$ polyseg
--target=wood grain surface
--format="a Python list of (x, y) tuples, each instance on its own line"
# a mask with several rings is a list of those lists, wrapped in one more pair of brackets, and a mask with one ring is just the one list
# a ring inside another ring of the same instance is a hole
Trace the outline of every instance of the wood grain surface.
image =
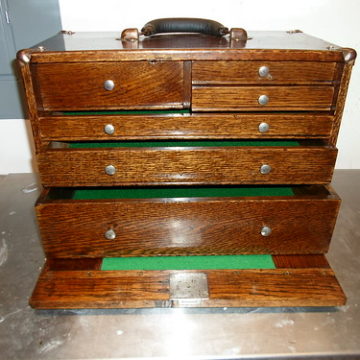
[[(54, 52), (37, 52), (32, 55), (31, 63), (45, 63), (52, 62), (56, 63), (79, 62), (89, 63), (99, 61), (114, 61), (163, 60), (173, 60), (177, 61), (196, 60), (218, 60), (222, 61), (239, 60), (262, 61), (266, 60), (283, 61), (309, 61), (332, 62), (336, 61), (343, 62), (344, 60), (343, 54), (341, 48), (337, 51), (321, 49), (320, 51), (315, 49), (306, 51), (295, 49), (267, 49), (259, 48), (246, 51), (243, 49), (233, 49), (219, 48), (207, 49), (185, 48), (160, 49), (126, 49), (126, 51), (108, 51), (100, 49), (96, 51), (86, 51), (76, 50), (69, 52), (64, 51)], [(289, 38), (289, 45), (294, 46), (293, 39)], [(174, 38), (172, 38), (172, 43), (174, 46)]]
[[(92, 39), (78, 33), (71, 37), (71, 51), (65, 51), (64, 38), (45, 44), (46, 51), (28, 50), (19, 53), (20, 65), (34, 138), (41, 181), (45, 189), (37, 202), (36, 209), (44, 248), (48, 261), (40, 276), (30, 302), (34, 308), (96, 308), (267, 306), (336, 306), (345, 304), (345, 297), (327, 261), (321, 254), (327, 251), (340, 203), (339, 199), (327, 186), (320, 192), (315, 185), (309, 191), (297, 187), (293, 197), (152, 199), (70, 200), (71, 188), (62, 190), (54, 197), (48, 187), (140, 186), (256, 184), (328, 184), (331, 180), (337, 152), (335, 145), (343, 112), (354, 54), (347, 60), (345, 48), (330, 49), (328, 43), (301, 33), (271, 32), (253, 32), (249, 41), (238, 44), (227, 39), (194, 35), (164, 36), (141, 39), (125, 50), (116, 37)], [(244, 254), (271, 253), (277, 270), (206, 270), (189, 272), (206, 274), (210, 297), (193, 301), (175, 300), (170, 293), (170, 277), (185, 271), (99, 271), (102, 256)], [(298, 147), (93, 148), (69, 149), (66, 141), (88, 141), (182, 139), (262, 139), (323, 139), (329, 143), (303, 143)], [(184, 115), (89, 115), (70, 117), (55, 112), (89, 110), (184, 109), (200, 112)], [(270, 76), (259, 78), (258, 69), (263, 65), (269, 66)], [(267, 133), (259, 133), (259, 122), (266, 122), (271, 126)], [(269, 237), (261, 236), (260, 231), (265, 224), (273, 229)], [(257, 102), (260, 95), (269, 95), (269, 103), (263, 107)], [(104, 133), (104, 126), (110, 123), (116, 128), (113, 136)], [(264, 176), (259, 170), (262, 164), (269, 164), (273, 170)], [(110, 91), (104, 89), (104, 80), (114, 80), (115, 88)], [(109, 228), (116, 232), (115, 240), (107, 240), (104, 235)], [(113, 177), (104, 172), (108, 164), (117, 167)]]
[(352, 71), (353, 63), (350, 63), (345, 65), (343, 70), (339, 87), (337, 97), (337, 101), (332, 131), (331, 130), (330, 144), (335, 145), (337, 141), (345, 105), (346, 98), (350, 81)]
[[(83, 63), (51, 63), (32, 65), (33, 76), (38, 92), (38, 101), (42, 106), (43, 110), (90, 110), (113, 109), (142, 109), (183, 108), (188, 97), (185, 93), (183, 62), (169, 61), (139, 61), (135, 62), (105, 62)], [(115, 86), (113, 90), (104, 89), (105, 80), (112, 80)]]
[[(112, 148), (90, 149), (52, 149), (38, 155), (38, 164), (42, 183), (46, 186), (104, 186), (127, 185), (188, 184), (317, 184), (324, 184), (330, 182), (336, 158), (337, 150), (326, 146), (272, 147), (248, 147), (243, 147), (155, 148)], [(265, 163), (272, 167), (271, 173), (264, 175), (260, 173), (260, 167)], [(111, 176), (104, 173), (107, 165), (113, 165), (117, 170), (115, 174)]]
[[(30, 300), (31, 306), (38, 309), (103, 308), (191, 307), (222, 307), (226, 306), (241, 307), (253, 307), (268, 306), (272, 307), (295, 306), (339, 306), (345, 304), (345, 297), (331, 269), (327, 268), (296, 269), (252, 270), (211, 270), (189, 271), (52, 271), (46, 266), (40, 276)], [(209, 297), (201, 299), (186, 299), (183, 301), (170, 298), (170, 274), (186, 274), (202, 273), (207, 276)]]
[[(193, 86), (192, 91), (192, 110), (195, 111), (294, 111), (329, 111), (333, 100), (334, 88), (330, 86)], [(258, 98), (262, 95), (268, 95), (269, 101), (267, 105), (259, 105)]]
[(276, 268), (331, 268), (325, 256), (317, 254), (311, 255), (276, 255), (272, 256)]
[[(88, 115), (78, 116), (56, 116), (40, 117), (39, 122), (41, 140), (116, 140), (149, 139), (221, 139), (228, 138), (232, 139), (251, 138), (329, 138), (332, 126), (333, 116), (329, 115), (309, 114), (250, 114), (237, 113), (231, 114), (227, 113), (199, 114), (194, 113), (190, 114), (144, 115), (102, 115), (92, 116)], [(270, 126), (269, 131), (262, 133), (258, 130), (261, 122), (265, 122)], [(104, 126), (111, 123), (115, 129), (112, 135), (105, 133)]]
[(29, 63), (27, 63), (22, 60), (17, 61), (18, 68), (20, 73), (25, 96), (26, 117), (30, 121), (31, 125), (31, 129), (36, 153), (40, 152), (42, 144), (38, 120), (38, 112), (37, 110), (38, 106), (35, 95), (34, 91), (32, 75)]
[[(333, 81), (336, 66), (336, 62), (311, 62), (303, 61), (299, 62), (293, 61), (194, 61), (192, 71), (192, 83), (197, 85), (208, 84), (302, 84), (329, 84)], [(265, 77), (259, 77), (259, 68), (266, 65), (269, 69), (269, 75)]]
[[(44, 203), (38, 203), (36, 209), (44, 249), (47, 256), (58, 257), (153, 256), (178, 255), (255, 254), (317, 254), (327, 252), (341, 200), (333, 196), (321, 195), (317, 197), (303, 195), (291, 197), (193, 198), (83, 200), (48, 200), (44, 198)], [(115, 240), (105, 239), (105, 232), (110, 229), (116, 232)], [(268, 236), (261, 236), (262, 226), (269, 226), (273, 232)]]

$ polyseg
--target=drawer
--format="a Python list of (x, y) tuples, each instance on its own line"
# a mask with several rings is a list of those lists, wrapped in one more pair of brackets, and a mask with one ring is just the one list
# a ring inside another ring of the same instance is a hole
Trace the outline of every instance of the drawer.
[[(115, 308), (137, 308), (160, 307), (164, 308), (183, 307), (246, 307), (322, 306), (340, 306), (345, 304), (346, 298), (331, 268), (323, 255), (291, 255), (281, 256), (275, 255), (271, 257), (275, 266), (270, 268), (232, 268), (228, 270), (202, 268), (198, 270), (128, 270), (104, 270), (100, 260), (91, 258), (47, 259), (29, 303), (33, 307), (43, 309)], [(243, 257), (259, 257), (262, 255), (239, 255)], [(116, 258), (121, 261), (125, 258)]]
[(286, 61), (194, 61), (192, 67), (192, 83), (195, 84), (323, 84), (330, 83), (335, 79), (336, 62)]
[(321, 186), (287, 187), (176, 188), (106, 189), (53, 189), (44, 191), (36, 206), (36, 210), (44, 248), (48, 257), (83, 257), (184, 255), (267, 254), (308, 254), (323, 253), (327, 251), (340, 203), (339, 198), (332, 190)]
[(330, 111), (332, 105), (334, 92), (334, 88), (330, 86), (193, 86), (192, 91), (192, 110), (197, 111)]
[(43, 110), (49, 111), (62, 110), (90, 110), (113, 109), (139, 109), (183, 108), (187, 102), (184, 81), (184, 62), (162, 61), (157, 62), (141, 61), (131, 61), (129, 62), (100, 62), (78, 63), (52, 63), (34, 64), (32, 68), (33, 78), (38, 99), (38, 103), (42, 105)]
[(43, 140), (112, 140), (153, 139), (220, 139), (229, 138), (233, 139), (248, 138), (326, 138), (330, 136), (334, 116), (329, 115), (309, 114), (271, 114), (213, 113), (209, 114), (199, 113), (173, 113), (156, 114), (149, 112), (140, 114), (131, 112), (115, 112), (111, 115), (107, 112), (92, 114), (92, 112), (84, 113), (77, 112), (70, 116), (65, 114), (57, 116), (40, 117), (39, 122), (40, 135)]
[(55, 143), (47, 150), (38, 155), (38, 165), (43, 185), (60, 187), (67, 186), (109, 186), (124, 185), (219, 184), (323, 184), (330, 183), (337, 152), (336, 148), (323, 145), (319, 142), (301, 144), (303, 143), (295, 141), (184, 141), (165, 142), (116, 142), (94, 143)]

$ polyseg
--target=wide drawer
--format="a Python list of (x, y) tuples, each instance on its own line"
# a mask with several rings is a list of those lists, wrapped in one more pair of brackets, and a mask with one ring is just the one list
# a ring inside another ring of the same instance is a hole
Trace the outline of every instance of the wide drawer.
[(340, 306), (345, 304), (345, 296), (332, 270), (323, 255), (289, 255), (285, 256), (271, 256), (275, 266), (270, 268), (252, 268), (246, 269), (232, 268), (228, 270), (207, 269), (193, 270), (163, 270), (159, 271), (145, 270), (103, 270), (100, 259), (48, 259), (40, 276), (30, 300), (30, 306), (41, 309), (88, 308), (136, 308), (159, 307), (165, 308), (176, 307), (243, 307), (275, 306), (279, 307), (290, 306)]
[(33, 65), (32, 70), (38, 102), (45, 111), (64, 110), (82, 110), (154, 108), (181, 108), (185, 107), (184, 67), (183, 62), (169, 61), (154, 62), (142, 61), (124, 62), (62, 63), (46, 63)]
[(192, 91), (192, 110), (197, 111), (329, 111), (332, 105), (334, 92), (334, 88), (330, 86), (193, 86)]
[(334, 80), (336, 67), (336, 62), (286, 61), (194, 61), (192, 67), (192, 83), (195, 84), (323, 84), (330, 83)]
[(44, 191), (36, 206), (36, 210), (44, 248), (47, 255), (53, 257), (155, 256), (162, 255), (280, 254), (306, 254), (323, 253), (327, 251), (341, 201), (333, 191), (321, 186), (289, 187), (291, 188), (275, 187), (206, 188), (142, 189), (53, 189)]
[(39, 122), (40, 137), (44, 140), (108, 140), (155, 139), (221, 139), (228, 138), (232, 139), (251, 138), (325, 138), (330, 136), (334, 116), (329, 115), (309, 114), (271, 114), (213, 113), (209, 114), (199, 113), (179, 113), (171, 112), (162, 114), (151, 112), (136, 113), (130, 112), (115, 112), (111, 114), (107, 112), (93, 114), (92, 112), (84, 113), (79, 112), (54, 116), (40, 117)]
[(214, 141), (162, 142), (125, 142), (103, 143), (61, 143), (38, 154), (38, 165), (43, 186), (111, 186), (122, 185), (221, 184), (323, 184), (330, 183), (338, 149), (317, 143), (311, 144), (292, 141)]

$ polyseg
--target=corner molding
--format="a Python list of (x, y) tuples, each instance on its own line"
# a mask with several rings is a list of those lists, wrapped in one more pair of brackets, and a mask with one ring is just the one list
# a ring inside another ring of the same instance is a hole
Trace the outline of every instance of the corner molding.
[(32, 54), (35, 51), (32, 49), (24, 49), (17, 52), (17, 56), (16, 56), (18, 60), (21, 64), (27, 64), (30, 62)]
[(343, 56), (346, 63), (349, 63), (353, 64), (356, 58), (357, 54), (355, 50), (351, 48), (342, 48)]
[(247, 40), (249, 40), (250, 39), (245, 29), (241, 28), (231, 28), (230, 32), (230, 44), (231, 48), (243, 48), (246, 46)]
[(139, 40), (139, 32), (137, 28), (129, 28), (124, 30), (123, 30), (121, 34), (121, 41), (127, 41), (134, 42)]

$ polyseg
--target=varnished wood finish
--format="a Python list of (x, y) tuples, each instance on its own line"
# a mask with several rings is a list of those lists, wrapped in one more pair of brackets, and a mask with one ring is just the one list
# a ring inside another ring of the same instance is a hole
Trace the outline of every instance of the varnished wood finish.
[[(88, 63), (88, 62), (103, 61), (141, 61), (156, 60), (165, 61), (170, 59), (176, 61), (203, 60), (234, 60), (283, 61), (316, 61), (325, 62), (344, 61), (342, 51), (319, 51), (315, 50), (307, 52), (300, 50), (287, 50), (285, 55), (283, 50), (277, 49), (254, 49), (247, 51), (239, 51), (240, 49), (190, 49), (170, 49), (171, 57), (168, 49), (161, 50), (157, 49), (127, 49), (126, 52), (120, 51), (104, 51), (88, 52), (84, 51), (64, 52), (37, 52), (32, 55), (32, 63), (46, 63), (50, 62), (59, 63), (66, 63), (74, 61)], [(172, 40), (167, 43), (173, 42)]]
[[(185, 92), (183, 63), (174, 61), (135, 61), (133, 62), (109, 62), (79, 63), (49, 63), (33, 66), (34, 77), (39, 93), (39, 102), (44, 110), (72, 110), (141, 109), (184, 108)], [(112, 80), (115, 85), (114, 89), (109, 91), (104, 88), (105, 80)]]
[(275, 255), (272, 257), (276, 268), (330, 268), (330, 267), (324, 255)]
[[(296, 269), (252, 270), (212, 270), (190, 271), (51, 271), (46, 266), (39, 279), (31, 298), (30, 303), (33, 307), (43, 309), (72, 308), (136, 308), (159, 307), (205, 307), (242, 306), (251, 307), (268, 306), (272, 307), (293, 306), (339, 306), (345, 304), (345, 297), (331, 269), (327, 268)], [(170, 275), (180, 273), (200, 273), (207, 274), (209, 297), (205, 299), (187, 299), (183, 301), (170, 299), (169, 282)]]
[[(213, 84), (227, 84), (231, 85), (238, 84), (264, 84), (268, 85), (281, 84), (328, 84), (333, 81), (336, 66), (336, 62), (309, 62), (303, 61), (299, 62), (293, 61), (266, 61), (193, 61), (192, 83), (196, 85)], [(265, 77), (259, 76), (259, 68), (266, 65), (269, 69), (269, 75)]]
[[(330, 86), (239, 86), (193, 86), (192, 91), (192, 110), (195, 111), (289, 111), (329, 111), (331, 107), (334, 92), (334, 88)], [(268, 95), (269, 101), (267, 105), (260, 105), (258, 101), (260, 95)]]
[(102, 258), (57, 258), (49, 257), (46, 262), (46, 267), (50, 270), (54, 271), (73, 270), (100, 270), (102, 261)]
[[(330, 181), (332, 174), (337, 152), (336, 148), (320, 146), (278, 147), (259, 147), (252, 146), (247, 147), (149, 148), (112, 148), (90, 149), (51, 149), (38, 155), (38, 163), (42, 183), (46, 186), (100, 186), (159, 184), (311, 184), (324, 184)], [(271, 173), (264, 175), (260, 173), (260, 166), (266, 163), (272, 167)], [(113, 165), (117, 170), (115, 174), (111, 176), (104, 173), (107, 165)]]
[[(237, 113), (231, 114), (227, 113), (201, 114), (191, 113), (193, 114), (145, 115), (112, 115), (90, 116), (56, 116), (40, 117), (39, 122), (41, 140), (113, 140), (154, 139), (205, 139), (278, 138), (329, 138), (332, 126), (333, 116), (314, 114), (301, 115), (297, 114), (245, 114)], [(103, 131), (106, 124), (112, 124), (115, 129), (114, 134), (108, 135)], [(270, 126), (269, 131), (262, 133), (258, 130), (261, 122), (265, 122)]]
[(329, 144), (336, 144), (339, 131), (342, 117), (345, 105), (346, 97), (350, 80), (353, 64), (352, 62), (345, 65), (344, 68), (338, 93), (336, 110), (335, 111), (335, 115), (333, 123), (333, 126), (331, 134)]
[(19, 52), (17, 57), (18, 59), (17, 63), (20, 71), (23, 85), (25, 91), (26, 99), (26, 111), (27, 119), (30, 120), (34, 143), (35, 145), (35, 151), (38, 152), (40, 151), (41, 143), (41, 138), (39, 132), (40, 132), (38, 122), (37, 104), (34, 92), (33, 85), (32, 77), (29, 65), (29, 62), (31, 58), (31, 52), (28, 53), (23, 51)]
[[(345, 304), (345, 297), (322, 253), (327, 251), (339, 206), (339, 199), (330, 188), (315, 185), (330, 183), (336, 158), (336, 143), (352, 66), (356, 55), (354, 50), (341, 48), (299, 32), (250, 32), (247, 41), (236, 41), (241, 32), (234, 28), (231, 36), (216, 37), (199, 34), (185, 34), (139, 37), (137, 29), (131, 29), (121, 42), (118, 33), (57, 35), (41, 44), (46, 51), (36, 48), (19, 52), (18, 57), (24, 83), (42, 183), (45, 188), (36, 205), (45, 251), (49, 259), (40, 277), (30, 302), (35, 308), (94, 308), (206, 306), (332, 306)], [(265, 252), (274, 254), (275, 270), (204, 270), (208, 282), (209, 298), (184, 302), (171, 299), (169, 285), (170, 275), (183, 272), (161, 271), (99, 271), (102, 256), (225, 254)], [(71, 188), (55, 191), (51, 187), (139, 185), (184, 185), (239, 184), (314, 184), (309, 187), (294, 187), (294, 197), (244, 198), (97, 200), (71, 200)], [(66, 141), (156, 140), (162, 139), (310, 139), (297, 147), (135, 148), (101, 148), (69, 149)], [(59, 111), (142, 109), (185, 109), (191, 109), (191, 114), (64, 116)], [(259, 78), (258, 69), (263, 65), (269, 66), (270, 76)], [(259, 171), (261, 164), (271, 164), (272, 172), (263, 176)], [(273, 228), (270, 236), (262, 237), (259, 233), (264, 224)], [(103, 233), (110, 228), (117, 232), (114, 240), (106, 240)], [(108, 91), (103, 88), (104, 80), (114, 80), (115, 90)], [(104, 169), (111, 164), (118, 170), (114, 176), (106, 175)], [(259, 133), (259, 122), (267, 122), (271, 128), (265, 133)], [(258, 97), (264, 94), (270, 97), (266, 106), (258, 105)], [(109, 123), (115, 126), (114, 135), (104, 133), (104, 126)]]
[[(259, 254), (299, 254), (322, 253), (327, 252), (340, 202), (338, 198), (330, 196), (308, 197), (305, 195), (293, 197), (196, 198), (177, 199), (87, 200), (46, 201), (37, 205), (37, 216), (46, 255), (56, 257), (66, 257), (143, 256), (172, 255)], [(116, 234), (115, 240), (107, 240), (104, 233), (111, 228)], [(269, 236), (261, 236), (261, 230), (264, 225), (268, 226), (273, 230)]]
[(89, 270), (83, 271), (54, 271), (50, 270), (45, 266), (30, 300), (30, 305), (36, 308), (105, 308), (128, 307), (153, 307), (169, 298), (169, 289), (168, 273), (159, 271), (155, 272), (131, 271), (122, 272), (114, 271), (93, 271)]

